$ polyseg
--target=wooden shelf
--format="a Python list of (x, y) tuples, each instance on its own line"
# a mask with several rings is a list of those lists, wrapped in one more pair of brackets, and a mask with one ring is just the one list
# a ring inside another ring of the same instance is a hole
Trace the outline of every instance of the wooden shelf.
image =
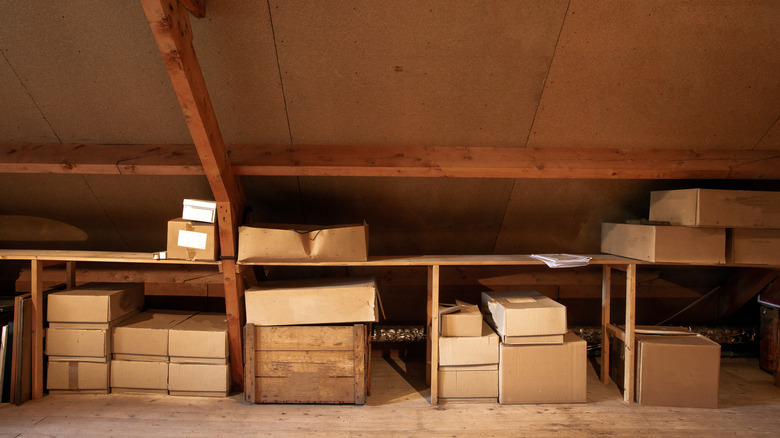
[[(271, 261), (256, 259), (244, 260), (237, 263), (239, 265), (293, 266), (436, 266), (501, 266), (534, 265), (545, 266), (544, 262), (530, 257), (530, 255), (515, 255), (434, 255), (412, 256), (387, 256), (369, 257), (367, 261), (341, 262), (293, 261), (283, 261), (277, 260)], [(601, 254), (589, 255), (592, 259), (589, 264), (596, 265), (622, 265), (642, 263), (634, 260), (612, 255)]]
[(177, 260), (155, 260), (152, 253), (133, 252), (95, 251), (53, 250), (11, 250), (5, 249), (0, 251), (0, 260), (31, 260), (52, 261), (75, 262), (104, 262), (137, 263), (180, 264), (220, 265), (221, 261)]

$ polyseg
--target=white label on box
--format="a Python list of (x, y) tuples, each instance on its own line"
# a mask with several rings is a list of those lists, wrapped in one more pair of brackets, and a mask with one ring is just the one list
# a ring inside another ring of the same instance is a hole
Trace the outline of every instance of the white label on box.
[(208, 233), (192, 232), (193, 231), (180, 230), (178, 236), (177, 245), (180, 247), (192, 248), (204, 250), (206, 249)]

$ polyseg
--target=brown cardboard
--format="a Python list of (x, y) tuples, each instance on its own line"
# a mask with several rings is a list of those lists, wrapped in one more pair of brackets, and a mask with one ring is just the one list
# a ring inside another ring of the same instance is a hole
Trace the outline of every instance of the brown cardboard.
[(742, 229), (731, 229), (727, 230), (727, 259), (728, 263), (743, 264), (772, 265), (780, 265), (780, 229), (740, 228)]
[(71, 329), (49, 328), (46, 331), (46, 353), (50, 361), (69, 361), (92, 362), (107, 363), (110, 353), (110, 338), (108, 330), (90, 329)]
[(753, 191), (739, 190), (720, 190), (695, 188), (680, 190), (656, 191), (651, 192), (651, 199), (649, 219), (653, 221), (662, 221), (677, 225), (734, 228), (780, 228), (780, 192)]
[(587, 343), (569, 331), (564, 337), (564, 343), (559, 345), (500, 345), (499, 380), (499, 403), (504, 404), (547, 403), (577, 403), (586, 402)]
[(111, 360), (110, 382), (112, 390), (119, 389), (142, 390), (152, 390), (154, 391), (163, 390), (167, 391), (169, 363), (165, 362), (131, 361), (119, 360)]
[(253, 226), (243, 226), (239, 228), (238, 261), (326, 261), (343, 262), (366, 261), (368, 256), (368, 224), (339, 225), (333, 226), (276, 224), (260, 224)]
[(169, 330), (192, 316), (194, 312), (167, 310), (147, 310), (129, 319), (112, 330), (112, 352), (116, 359), (154, 361), (168, 361)]
[(478, 306), (465, 303), (460, 303), (452, 307), (444, 306), (439, 306), (439, 324), (441, 336), (460, 337), (476, 336), (477, 337), (482, 335), (482, 325), (483, 317)]
[(438, 376), (438, 396), (444, 398), (496, 398), (498, 395), (498, 364), (491, 365), (453, 366), (439, 367)]
[(191, 364), (169, 363), (169, 377), (168, 388), (171, 395), (195, 395), (202, 396), (207, 395), (224, 397), (229, 395), (230, 389), (230, 368), (228, 364)]
[(491, 291), (482, 293), (481, 307), (486, 319), (496, 330), (504, 342), (509, 339), (516, 343), (539, 343), (533, 338), (538, 336), (545, 337), (546, 342), (560, 340), (558, 344), (564, 340), (560, 336), (567, 332), (566, 307), (535, 291)]
[(51, 361), (48, 363), (47, 378), (47, 389), (52, 390), (105, 390), (109, 388), (109, 363), (97, 363), (74, 361)]
[(59, 323), (68, 323), (73, 328), (89, 328), (91, 324), (101, 324), (103, 329), (107, 323), (114, 322), (128, 315), (139, 311), (144, 302), (144, 287), (142, 283), (90, 283), (61, 292), (52, 293), (47, 296), (48, 302), (47, 319), (50, 323), (50, 327), (54, 327)]
[(499, 337), (485, 321), (481, 321), (482, 326), (481, 335), (476, 337), (471, 336), (465, 337), (451, 337), (439, 336), (439, 365), (444, 366), (478, 365), (489, 364), (497, 364), (499, 359)]
[(374, 322), (378, 321), (376, 284), (373, 278), (324, 278), (303, 280), (262, 282), (248, 289), (245, 294), (247, 323), (259, 325), (297, 325), (335, 323)]
[(717, 264), (725, 263), (726, 232), (724, 228), (701, 228), (682, 226), (630, 224), (602, 223), (601, 252), (651, 262), (667, 262)]
[(228, 354), (227, 318), (225, 314), (199, 313), (189, 318), (170, 329), (168, 337), (168, 352), (171, 363), (201, 363), (208, 361), (219, 363), (227, 363)]
[(179, 218), (168, 221), (167, 244), (166, 259), (191, 260), (217, 260), (219, 253), (219, 245), (217, 237), (217, 225), (213, 223), (197, 222)]

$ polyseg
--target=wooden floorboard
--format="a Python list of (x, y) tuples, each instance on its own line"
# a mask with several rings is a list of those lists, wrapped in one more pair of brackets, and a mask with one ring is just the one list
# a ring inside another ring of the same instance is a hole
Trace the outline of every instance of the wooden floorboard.
[(20, 406), (0, 405), (0, 437), (78, 436), (163, 437), (267, 436), (280, 437), (359, 436), (401, 437), (412, 436), (480, 436), (653, 436), (676, 437), (747, 436), (776, 436), (780, 426), (780, 388), (774, 386), (772, 376), (760, 370), (756, 358), (726, 358), (722, 359), (720, 409), (665, 408), (624, 404), (615, 383), (600, 384), (593, 367), (588, 368), (588, 403), (557, 405), (444, 404), (436, 407), (429, 405), (429, 390), (424, 387), (424, 363), (374, 357), (372, 365), (372, 392), (365, 406), (341, 405), (254, 405), (245, 403), (240, 394), (225, 398), (208, 398), (126, 395), (63, 395), (47, 396)]

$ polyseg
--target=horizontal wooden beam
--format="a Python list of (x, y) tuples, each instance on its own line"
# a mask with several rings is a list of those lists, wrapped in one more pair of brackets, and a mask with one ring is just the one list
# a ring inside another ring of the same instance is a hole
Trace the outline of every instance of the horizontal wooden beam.
[[(613, 149), (597, 148), (543, 148), (414, 146), (276, 145), (233, 145), (227, 147), (233, 171), (238, 175), (279, 176), (340, 176), (421, 177), (524, 178), (588, 179), (739, 179), (772, 180), (780, 179), (780, 151), (766, 150)], [(0, 173), (144, 174), (163, 175), (204, 175), (195, 146), (162, 144), (151, 145), (50, 144), (32, 143), (0, 143)]]

